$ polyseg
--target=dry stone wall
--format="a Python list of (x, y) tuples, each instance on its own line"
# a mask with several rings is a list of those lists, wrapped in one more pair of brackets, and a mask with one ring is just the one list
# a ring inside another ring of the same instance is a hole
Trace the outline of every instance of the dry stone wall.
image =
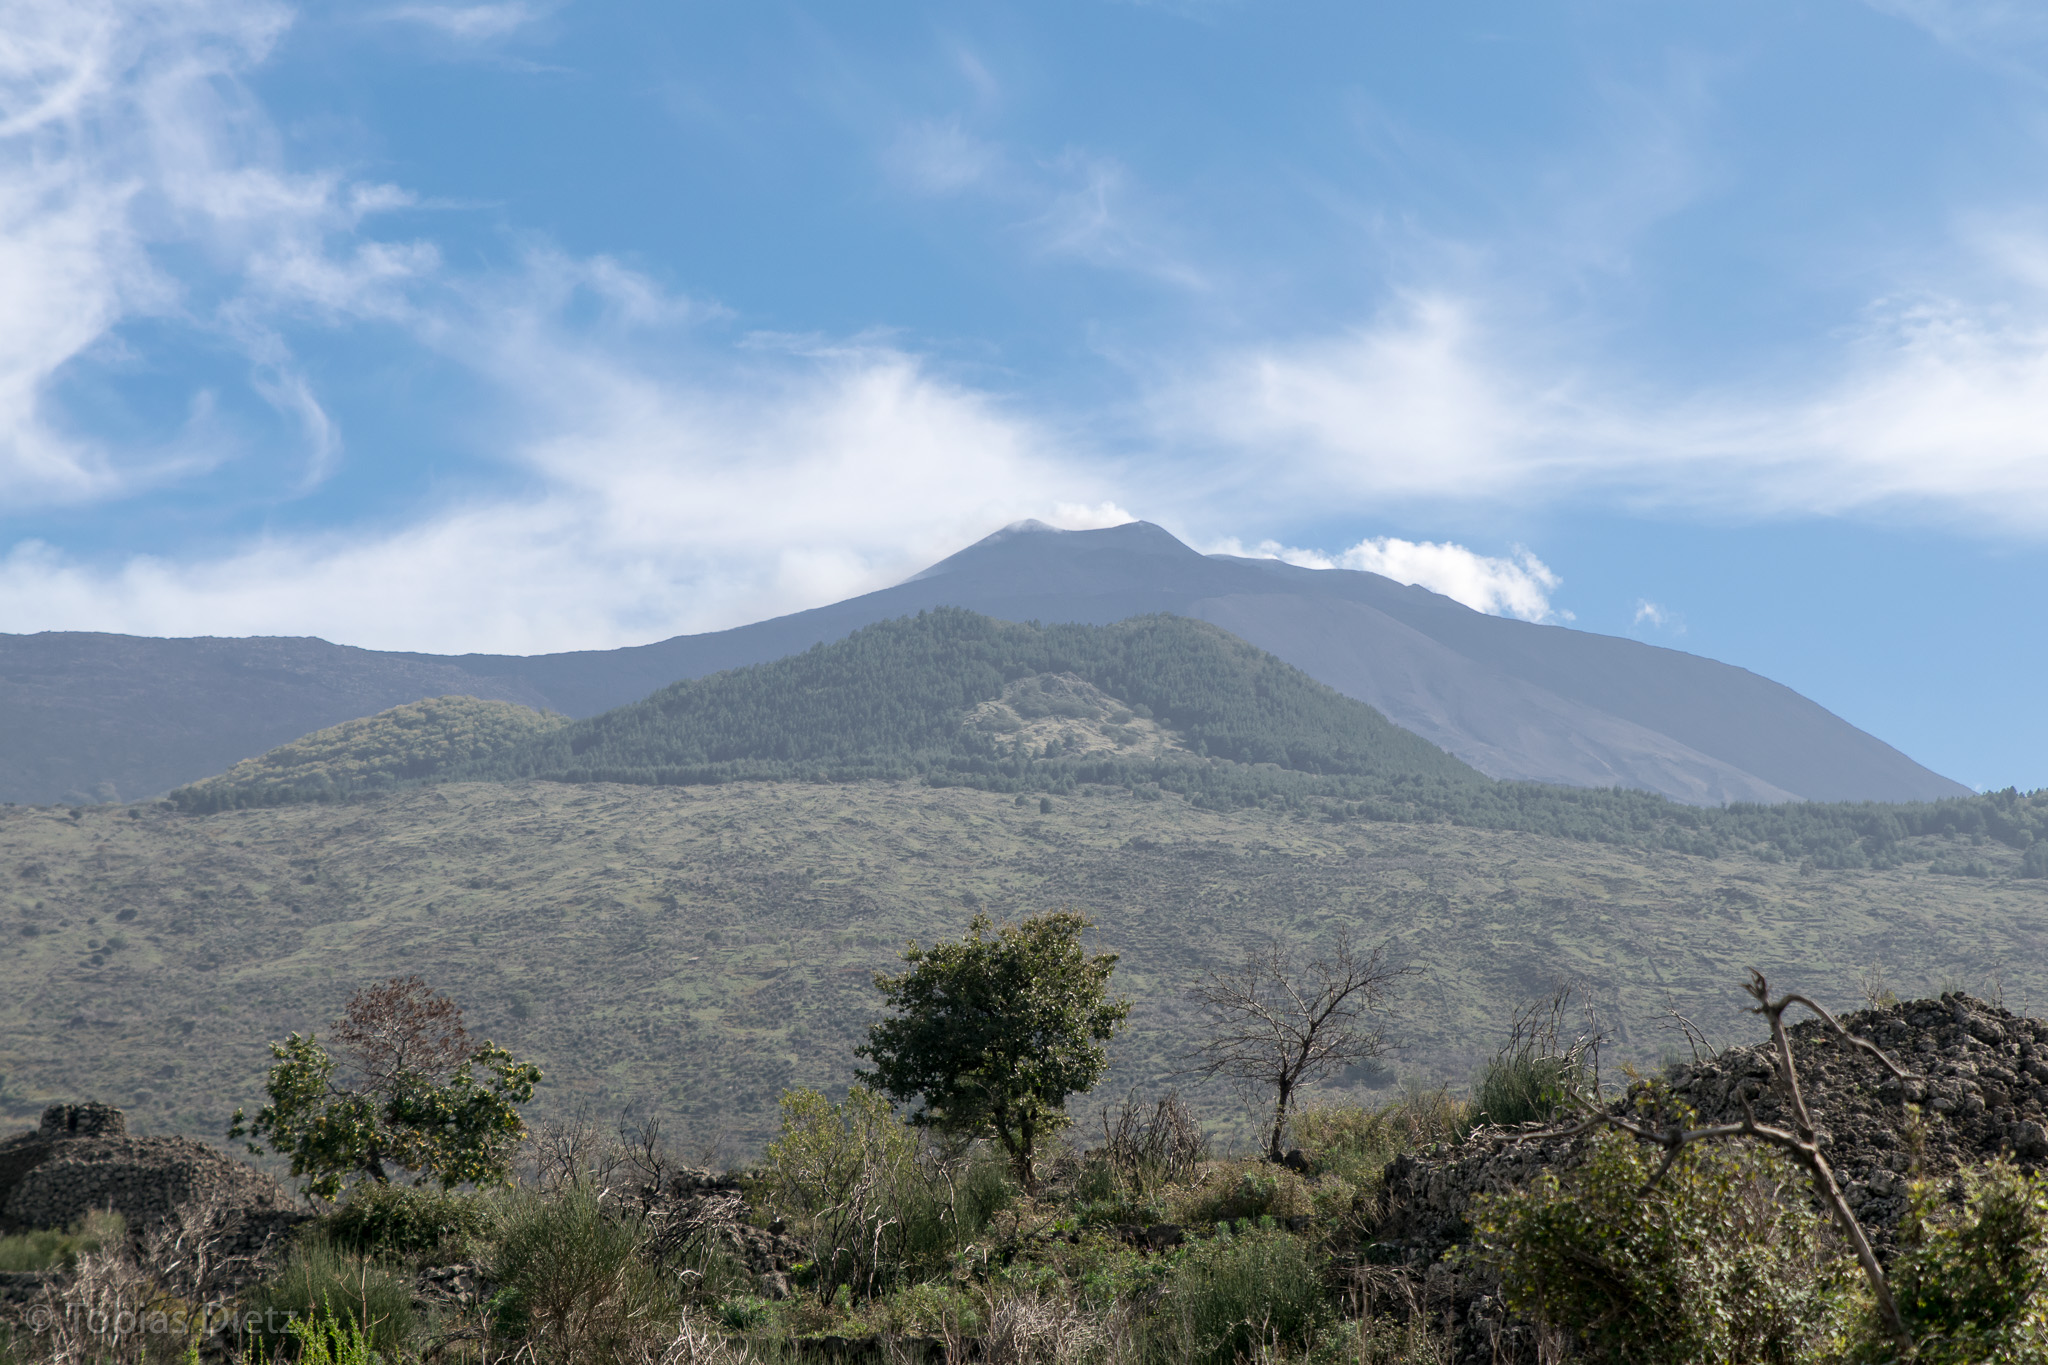
[(169, 1218), (179, 1207), (199, 1203), (218, 1204), (238, 1218), (250, 1239), (262, 1240), (306, 1217), (291, 1194), (273, 1178), (187, 1137), (129, 1137), (122, 1112), (103, 1105), (56, 1105), (46, 1110), (37, 1129), (0, 1143), (0, 1233), (68, 1227), (95, 1209), (113, 1209), (138, 1233)]
[[(1850, 1014), (1841, 1021), (1851, 1033), (1884, 1049), (1913, 1079), (1903, 1083), (1813, 1019), (1790, 1029), (1795, 1067), (1824, 1152), (1881, 1258), (1889, 1260), (1910, 1177), (1936, 1177), (2003, 1155), (2032, 1170), (2048, 1161), (2048, 1021), (2029, 1019), (1965, 994), (1951, 994)], [(1534, 1360), (1535, 1343), (1528, 1326), (1509, 1321), (1488, 1278), (1474, 1270), (1451, 1271), (1443, 1257), (1470, 1237), (1469, 1215), (1476, 1196), (1523, 1187), (1545, 1169), (1567, 1170), (1580, 1159), (1584, 1141), (1551, 1136), (1552, 1126), (1534, 1123), (1520, 1129), (1477, 1129), (1465, 1142), (1400, 1157), (1386, 1172), (1368, 1259), (1417, 1271), (1460, 1329), (1460, 1361)], [(1767, 1043), (1735, 1048), (1668, 1073), (1664, 1081), (1707, 1122), (1739, 1121), (1746, 1098), (1761, 1122), (1789, 1123), (1774, 1048)]]

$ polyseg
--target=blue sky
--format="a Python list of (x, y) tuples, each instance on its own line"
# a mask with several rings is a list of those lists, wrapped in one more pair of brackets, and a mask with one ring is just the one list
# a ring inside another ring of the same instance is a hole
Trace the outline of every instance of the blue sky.
[(1021, 516), (1077, 527), (1145, 516), (1198, 545), (1383, 570), (1497, 610), (1691, 649), (1778, 677), (1940, 771), (1980, 787), (2048, 780), (2048, 8), (1996, 0), (1350, 3), (656, 4), (14, 0), (0, 62), (0, 629), (304, 635), (390, 649), (530, 651), (623, 644), (738, 623), (880, 587)]

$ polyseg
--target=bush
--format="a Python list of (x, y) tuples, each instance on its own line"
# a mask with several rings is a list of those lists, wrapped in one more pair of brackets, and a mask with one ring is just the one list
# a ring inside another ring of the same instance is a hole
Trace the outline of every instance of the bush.
[(762, 1192), (788, 1220), (793, 1234), (807, 1245), (814, 1287), (827, 1296), (844, 1284), (869, 1297), (896, 1283), (946, 1271), (953, 1251), (977, 1234), (1013, 1197), (1001, 1163), (985, 1150), (972, 1149), (961, 1159), (948, 1158), (896, 1115), (887, 1098), (857, 1086), (836, 1106), (815, 1090), (796, 1090), (783, 1095), (781, 1136), (767, 1149)]
[(75, 1267), (78, 1257), (122, 1242), (126, 1234), (125, 1222), (119, 1214), (109, 1210), (92, 1212), (66, 1230), (34, 1231), (0, 1238), (0, 1272), (31, 1272), (60, 1267), (68, 1271)]
[[(2040, 1365), (2048, 1360), (2048, 1297), (2041, 1292), (2048, 1279), (2048, 1179), (1997, 1161), (1985, 1169), (1967, 1172), (1951, 1182), (1916, 1182), (1898, 1235), (1899, 1249), (1889, 1274), (1900, 1313), (1920, 1346), (1915, 1359), (1921, 1365)], [(1859, 1359), (1889, 1361), (1894, 1349), (1872, 1312), (1866, 1315)]]
[(1510, 1308), (1573, 1336), (1586, 1360), (1643, 1365), (1794, 1360), (1838, 1328), (1852, 1266), (1823, 1235), (1818, 1216), (1801, 1199), (1805, 1178), (1781, 1153), (1751, 1146), (1718, 1143), (1689, 1146), (1653, 1190), (1645, 1188), (1664, 1159), (1661, 1150), (1611, 1130), (1592, 1136), (1588, 1158), (1562, 1180), (1547, 1171), (1530, 1188), (1475, 1199), (1471, 1256), (1497, 1270)]
[(486, 1207), (476, 1196), (431, 1189), (363, 1183), (352, 1190), (346, 1203), (327, 1218), (325, 1227), (334, 1245), (361, 1254), (391, 1253), (411, 1257), (424, 1257), (442, 1253), (460, 1255), (468, 1243), (482, 1236), (490, 1222)]
[(1300, 1347), (1312, 1341), (1333, 1317), (1318, 1267), (1305, 1240), (1267, 1229), (1219, 1237), (1196, 1244), (1177, 1268), (1145, 1330), (1147, 1358), (1166, 1362), (1210, 1362), (1227, 1365), (1275, 1347)]
[(983, 1328), (978, 1302), (961, 1290), (943, 1284), (925, 1283), (909, 1286), (890, 1294), (877, 1315), (878, 1325), (889, 1333), (954, 1339), (979, 1335)]
[(1412, 1112), (1403, 1100), (1372, 1108), (1356, 1105), (1308, 1105), (1297, 1111), (1291, 1123), (1292, 1134), (1319, 1174), (1329, 1174), (1359, 1187), (1376, 1187), (1387, 1164), (1400, 1154), (1417, 1146), (1418, 1128), (1450, 1135), (1457, 1125), (1439, 1121), (1434, 1114)]
[(1169, 1200), (1175, 1221), (1195, 1225), (1226, 1224), (1269, 1217), (1281, 1218), (1308, 1214), (1314, 1209), (1309, 1186), (1298, 1174), (1260, 1159), (1244, 1159), (1218, 1164), (1201, 1184)]
[(1588, 1092), (1592, 1087), (1591, 1053), (1597, 1041), (1590, 1031), (1581, 1033), (1569, 1043), (1562, 1042), (1563, 1017), (1570, 993), (1561, 989), (1548, 1000), (1523, 1010), (1515, 1016), (1509, 1037), (1495, 1057), (1483, 1067), (1475, 1083), (1472, 1104), (1474, 1121), (1509, 1126), (1553, 1118), (1571, 1094)]
[(305, 1239), (293, 1248), (280, 1272), (252, 1290), (245, 1309), (253, 1337), (267, 1353), (274, 1353), (283, 1341), (305, 1339), (293, 1326), (302, 1322), (309, 1329), (332, 1323), (367, 1340), (376, 1352), (393, 1358), (414, 1329), (412, 1284), (373, 1260), (347, 1253), (318, 1237)]
[(536, 1361), (574, 1362), (578, 1365), (628, 1359), (672, 1318), (677, 1307), (654, 1267), (643, 1258), (644, 1227), (631, 1212), (609, 1206), (588, 1190), (570, 1187), (549, 1195), (520, 1190), (507, 1199), (498, 1226), (488, 1274), (502, 1287), (492, 1301), (494, 1335), (510, 1343), (522, 1343)]

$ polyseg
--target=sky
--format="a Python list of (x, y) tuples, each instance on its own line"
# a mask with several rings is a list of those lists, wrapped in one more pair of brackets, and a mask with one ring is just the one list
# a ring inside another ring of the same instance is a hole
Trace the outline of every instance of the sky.
[(270, 0), (10, 0), (0, 35), (0, 631), (311, 635), (372, 648), (519, 653), (622, 645), (743, 623), (888, 585), (1015, 519), (1084, 528), (1144, 517), (1198, 547), (1385, 572), (1499, 613), (1640, 639), (1729, 661), (1788, 684), (1940, 772), (1979, 788), (2048, 787), (2048, 6), (2005, 0), (1580, 0), (868, 3), (275, 3)]

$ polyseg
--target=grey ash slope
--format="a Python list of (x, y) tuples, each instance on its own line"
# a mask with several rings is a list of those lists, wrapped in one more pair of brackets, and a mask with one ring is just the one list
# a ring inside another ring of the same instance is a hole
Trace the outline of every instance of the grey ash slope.
[(308, 640), (174, 641), (68, 634), (0, 638), (0, 798), (46, 802), (78, 794), (132, 799), (200, 778), (306, 732), (424, 696), (458, 692), (588, 716), (637, 699), (675, 681), (783, 657), (876, 622), (946, 605), (1009, 620), (1103, 624), (1162, 610), (1211, 621), (1362, 702), (1490, 775), (1575, 785), (1640, 787), (1695, 804), (1796, 799), (1907, 801), (1964, 795), (1968, 792), (1783, 686), (1731, 665), (1626, 640), (1482, 615), (1437, 594), (1367, 574), (1201, 554), (1145, 522), (1071, 533), (1028, 522), (1004, 529), (893, 588), (747, 626), (618, 650), (528, 656), (377, 653)]

